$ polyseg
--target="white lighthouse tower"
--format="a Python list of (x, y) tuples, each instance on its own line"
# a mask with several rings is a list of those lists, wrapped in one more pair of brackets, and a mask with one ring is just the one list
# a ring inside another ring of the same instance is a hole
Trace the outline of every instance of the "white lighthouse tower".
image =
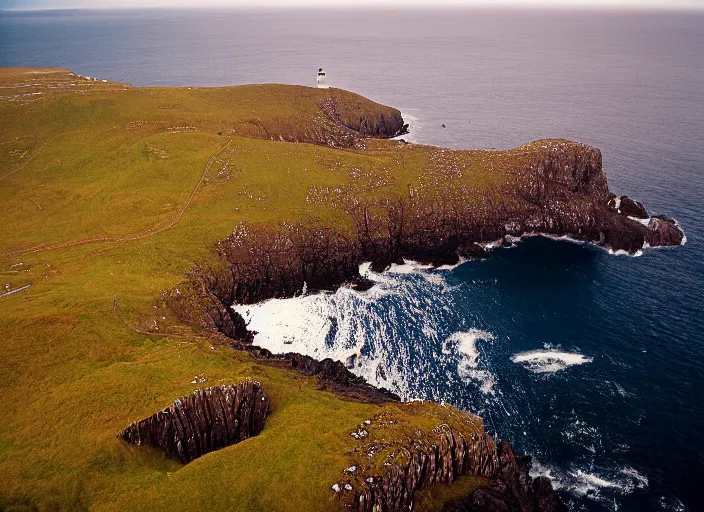
[(317, 74), (317, 87), (325, 89), (329, 88), (328, 84), (327, 86), (326, 74), (321, 67), (319, 70)]

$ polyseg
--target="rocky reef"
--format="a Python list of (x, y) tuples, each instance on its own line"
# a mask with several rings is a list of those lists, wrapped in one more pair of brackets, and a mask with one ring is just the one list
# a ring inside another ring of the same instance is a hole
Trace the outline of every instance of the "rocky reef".
[(117, 434), (119, 438), (130, 444), (137, 445), (148, 445), (160, 449), (167, 457), (175, 459), (185, 464), (205, 454), (242, 441), (250, 437), (258, 435), (264, 427), (264, 421), (269, 412), (270, 402), (260, 383), (251, 381), (245, 381), (235, 385), (218, 386), (195, 390), (191, 395), (176, 400), (171, 406), (144, 419), (131, 424)]

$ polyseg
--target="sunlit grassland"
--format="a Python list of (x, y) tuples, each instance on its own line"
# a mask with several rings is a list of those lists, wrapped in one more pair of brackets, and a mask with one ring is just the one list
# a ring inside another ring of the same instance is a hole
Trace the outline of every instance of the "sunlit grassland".
[[(184, 88), (136, 88), (66, 78), (67, 70), (35, 74), (1, 71), (0, 122), (0, 294), (31, 284), (27, 290), (0, 298), (0, 393), (3, 403), (0, 430), (0, 507), (26, 504), (45, 509), (152, 510), (156, 509), (327, 510), (336, 505), (330, 487), (339, 477), (355, 440), (348, 434), (358, 423), (385, 408), (400, 416), (411, 415), (402, 405), (378, 406), (345, 401), (316, 389), (316, 380), (266, 366), (184, 326), (174, 325), (175, 335), (142, 334), (140, 326), (169, 314), (159, 303), (160, 292), (178, 284), (193, 265), (213, 258), (213, 243), (229, 235), (238, 222), (272, 225), (313, 219), (352, 233), (351, 220), (341, 211), (308, 199), (313, 187), (349, 188), (370, 194), (407, 194), (410, 186), (452, 180), (440, 172), (449, 166), (461, 166), (462, 180), (478, 190), (489, 190), (507, 179), (506, 167), (520, 163), (520, 157), (482, 152), (454, 152), (387, 141), (370, 141), (365, 149), (338, 149), (312, 144), (282, 142), (316, 127), (331, 127), (315, 102), (325, 94), (347, 94), (290, 86), (252, 86), (214, 89)], [(184, 467), (150, 450), (125, 447), (114, 436), (121, 428), (166, 406), (204, 384), (191, 384), (195, 375), (204, 375), (208, 386), (251, 378), (260, 380), (272, 399), (272, 413), (260, 436), (205, 456)], [(419, 420), (429, 431), (442, 420), (431, 415)], [(43, 94), (24, 96), (26, 89)], [(364, 102), (360, 111), (374, 107)]]

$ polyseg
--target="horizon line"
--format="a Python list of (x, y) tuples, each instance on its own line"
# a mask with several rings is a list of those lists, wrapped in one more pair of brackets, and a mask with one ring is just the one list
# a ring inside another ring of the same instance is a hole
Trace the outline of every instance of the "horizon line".
[(310, 4), (272, 4), (208, 5), (186, 5), (174, 6), (158, 5), (112, 6), (79, 6), (23, 8), (0, 8), (0, 13), (5, 12), (17, 13), (28, 12), (85, 11), (126, 11), (149, 10), (269, 10), (276, 9), (295, 10), (299, 9), (322, 10), (438, 10), (513, 10), (592, 11), (666, 11), (670, 12), (685, 11), (704, 11), (704, 4), (672, 4), (610, 5), (606, 4), (582, 3), (574, 5), (558, 5), (550, 3), (538, 3), (529, 5), (504, 2), (495, 4), (482, 3), (474, 4), (446, 4), (434, 5), (430, 3), (424, 4), (402, 5), (386, 4), (382, 5), (366, 4), (344, 4), (332, 5)]

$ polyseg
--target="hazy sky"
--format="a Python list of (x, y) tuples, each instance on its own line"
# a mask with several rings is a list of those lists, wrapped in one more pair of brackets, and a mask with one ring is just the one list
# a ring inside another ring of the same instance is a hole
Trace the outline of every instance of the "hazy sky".
[(695, 8), (704, 9), (704, 0), (237, 0), (236, 0), (0, 0), (0, 9), (37, 9), (82, 8), (177, 7), (279, 6), (385, 6), (402, 7), (425, 6), (471, 6), (475, 5), (488, 6), (546, 6), (569, 7), (666, 8)]

